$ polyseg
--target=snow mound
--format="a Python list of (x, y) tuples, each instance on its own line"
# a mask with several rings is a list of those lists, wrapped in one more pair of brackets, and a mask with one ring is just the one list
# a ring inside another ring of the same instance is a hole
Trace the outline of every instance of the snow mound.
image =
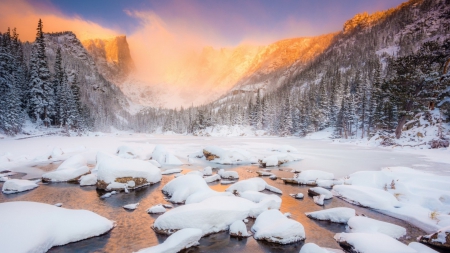
[(208, 146), (203, 149), (203, 155), (207, 160), (215, 163), (227, 165), (236, 164), (243, 164), (256, 163), (257, 159), (249, 152), (243, 149), (232, 149), (226, 150), (216, 146)]
[(345, 182), (342, 180), (316, 180), (316, 182), (317, 186), (325, 188), (331, 188), (335, 185), (341, 185)]
[(188, 248), (192, 246), (198, 245), (198, 242), (202, 236), (202, 231), (199, 229), (191, 228), (187, 228), (178, 231), (173, 234), (166, 239), (163, 243), (155, 246), (144, 249), (139, 250), (138, 253), (176, 253)]
[(155, 160), (149, 160), (150, 163), (156, 167), (160, 168), (162, 166), (159, 164), (160, 163)]
[(303, 245), (300, 251), (300, 253), (331, 253), (331, 251), (329, 251), (324, 248), (320, 247), (317, 245), (313, 243), (307, 243)]
[(221, 177), (221, 178), (225, 179), (229, 179), (231, 180), (235, 179), (239, 179), (239, 176), (237, 172), (235, 171), (225, 171), (224, 169), (220, 169), (218, 172), (218, 173)]
[(205, 182), (209, 183), (221, 180), (221, 179), (220, 175), (216, 174), (215, 175), (209, 176), (204, 178)]
[(133, 210), (137, 209), (137, 208), (139, 205), (139, 203), (136, 203), (132, 204), (128, 204), (122, 207), (125, 209), (129, 210)]
[(74, 181), (79, 179), (83, 175), (90, 173), (90, 169), (87, 166), (87, 161), (85, 157), (81, 155), (74, 155), (66, 160), (54, 171), (49, 172), (42, 175), (42, 181), (47, 182), (61, 182)]
[(119, 157), (127, 159), (133, 159), (138, 157), (138, 155), (136, 151), (132, 148), (124, 145), (119, 147), (116, 153)]
[(247, 191), (262, 191), (266, 189), (267, 190), (277, 193), (282, 194), (282, 191), (275, 187), (271, 186), (265, 182), (262, 178), (252, 178), (244, 180), (243, 180), (236, 183), (232, 185), (225, 190), (228, 192), (235, 192), (235, 191), (239, 193)]
[(245, 224), (242, 220), (237, 220), (230, 225), (230, 231), (229, 229), (230, 236), (239, 237), (248, 237), (252, 235), (247, 231), (247, 228)]
[(269, 208), (274, 209), (279, 209), (281, 205), (282, 200), (281, 199), (279, 196), (272, 194), (267, 194), (256, 191), (247, 191), (239, 193), (239, 196), (246, 199), (251, 201), (255, 203), (259, 203), (263, 201), (269, 200), (273, 200), (274, 205)]
[(157, 205), (150, 207), (152, 208), (147, 209), (147, 213), (154, 214), (162, 213), (166, 212), (166, 208), (163, 205), (159, 204)]
[(152, 159), (157, 161), (159, 164), (164, 165), (181, 165), (183, 164), (178, 158), (168, 151), (167, 151), (165, 147), (161, 145), (157, 145), (154, 149), (153, 153), (152, 154)]
[(217, 192), (213, 190), (209, 187), (204, 179), (198, 175), (192, 174), (187, 174), (185, 175), (174, 179), (169, 182), (164, 186), (162, 190), (164, 194), (170, 196), (169, 201), (173, 203), (184, 203), (188, 204), (200, 202), (205, 199), (214, 196), (219, 196), (232, 195), (229, 193)]
[(338, 207), (336, 208), (332, 208), (313, 212), (305, 213), (307, 217), (312, 218), (318, 220), (324, 220), (333, 222), (338, 223), (346, 223), (348, 222), (350, 218), (355, 217), (355, 210), (351, 208), (343, 207)]
[(157, 218), (154, 223), (153, 228), (157, 233), (170, 234), (178, 230), (186, 228), (198, 228), (202, 230), (203, 235), (205, 235), (222, 231), (228, 230), (230, 225), (237, 220), (242, 220), (248, 217), (256, 217), (268, 209), (275, 204), (273, 200), (266, 200), (256, 203), (243, 198), (232, 196), (218, 196), (208, 198), (198, 203), (189, 204), (177, 207), (165, 213)]
[(16, 179), (11, 179), (9, 180), (8, 180), (4, 183), (2, 188), (2, 192), (6, 194), (10, 194), (22, 192), (34, 189), (38, 187), (40, 185), (38, 185), (34, 182), (28, 180)]
[(80, 179), (80, 186), (87, 186), (96, 185), (97, 181), (97, 175), (95, 174), (87, 174), (89, 175), (82, 176)]
[(417, 253), (417, 251), (410, 247), (385, 234), (377, 233), (337, 233), (334, 238), (341, 246), (345, 248), (351, 248), (351, 252), (378, 253), (382, 252), (385, 253)]
[[(129, 188), (135, 188), (159, 182), (162, 178), (160, 169), (147, 162), (134, 159), (125, 159), (118, 157), (112, 156), (98, 151), (97, 158), (97, 170), (98, 168), (97, 177), (98, 177), (97, 188), (110, 190), (117, 189), (124, 189), (117, 185), (117, 188), (112, 186), (108, 187), (108, 185), (115, 183), (122, 184), (127, 184)], [(129, 181), (134, 181), (134, 187)]]
[(277, 243), (282, 244), (286, 244), (295, 242), (306, 239), (304, 228), (302, 224), (294, 220), (288, 218), (284, 215), (278, 210), (273, 209), (271, 210), (265, 211), (258, 216), (252, 228), (252, 231), (255, 232), (254, 238), (258, 240), (265, 240), (269, 242)]
[(304, 194), (302, 193), (299, 193), (295, 194), (288, 194), (292, 197), (298, 199), (303, 199), (304, 198)]
[(172, 169), (162, 170), (161, 173), (163, 175), (167, 175), (172, 174), (179, 173), (183, 171), (183, 170), (178, 168), (176, 169)]
[(406, 229), (400, 226), (386, 222), (380, 221), (366, 217), (360, 216), (356, 216), (349, 219), (347, 224), (348, 224), (350, 232), (355, 233), (382, 233), (397, 239), (405, 235), (406, 233)]
[(308, 189), (308, 193), (311, 197), (312, 196), (324, 195), (324, 199), (327, 200), (332, 198), (333, 196), (333, 195), (330, 191), (325, 189), (321, 187), (313, 187)]
[(314, 204), (315, 203), (318, 205), (322, 206), (324, 205), (325, 195), (321, 194), (320, 195), (314, 196), (313, 197)]
[(317, 179), (318, 180), (330, 180), (334, 179), (334, 174), (332, 173), (327, 172), (318, 170), (304, 170), (299, 173), (294, 179), (300, 184), (309, 184), (307, 185), (316, 184)]
[(211, 176), (212, 174), (212, 169), (209, 165), (207, 168), (206, 166), (203, 170), (203, 175), (206, 176)]
[(9, 229), (0, 229), (0, 243), (2, 252), (45, 252), (54, 246), (63, 245), (103, 234), (115, 227), (113, 222), (90, 211), (84, 210), (71, 210), (47, 204), (32, 202), (17, 201), (17, 202), (0, 203), (0, 218), (1, 216), (0, 227)]
[(338, 185), (333, 187), (333, 193), (337, 196), (351, 203), (366, 207), (377, 209), (388, 209), (394, 207), (398, 207), (401, 205), (398, 201), (393, 195), (386, 191), (373, 188), (369, 187), (348, 185)]

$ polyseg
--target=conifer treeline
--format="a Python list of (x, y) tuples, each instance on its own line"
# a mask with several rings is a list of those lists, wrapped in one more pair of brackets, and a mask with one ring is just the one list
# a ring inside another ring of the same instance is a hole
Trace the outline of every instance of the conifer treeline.
[(58, 48), (52, 76), (46, 54), (46, 45), (44, 40), (43, 23), (39, 19), (35, 41), (33, 45), (28, 65), (24, 60), (23, 47), (15, 28), (11, 32), (9, 28), (6, 33), (0, 34), (0, 129), (9, 134), (16, 134), (21, 131), (24, 122), (28, 118), (33, 122), (47, 126), (59, 126), (69, 130), (83, 131), (89, 129), (92, 125), (88, 108), (81, 104), (79, 85), (77, 81), (77, 73), (65, 71), (62, 61), (60, 50)]

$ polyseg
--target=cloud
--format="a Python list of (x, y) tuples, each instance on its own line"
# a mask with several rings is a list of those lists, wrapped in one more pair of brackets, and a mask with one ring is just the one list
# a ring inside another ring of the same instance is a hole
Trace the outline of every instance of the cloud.
[(36, 29), (38, 20), (42, 19), (44, 26), (44, 31), (47, 32), (73, 31), (77, 36), (81, 40), (92, 38), (105, 38), (114, 36), (120, 34), (120, 31), (115, 31), (111, 29), (105, 28), (98, 24), (87, 20), (85, 20), (78, 16), (69, 17), (64, 15), (58, 10), (48, 3), (38, 4), (31, 4), (23, 0), (2, 0), (0, 3), (1, 16), (0, 14), (0, 24), (2, 24), (0, 30), (5, 31), (7, 27), (16, 28), (19, 34), (19, 38), (23, 41), (34, 41), (36, 33)]

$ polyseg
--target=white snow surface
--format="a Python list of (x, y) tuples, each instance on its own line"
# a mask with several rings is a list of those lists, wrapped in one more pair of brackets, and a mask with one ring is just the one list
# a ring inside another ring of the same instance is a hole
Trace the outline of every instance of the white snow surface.
[(294, 220), (288, 218), (284, 215), (278, 210), (273, 209), (265, 211), (258, 216), (253, 226), (252, 227), (252, 231), (255, 232), (254, 238), (258, 240), (268, 240), (266, 241), (282, 244), (286, 244), (306, 239), (304, 228), (302, 224)]
[(379, 252), (388, 253), (418, 253), (416, 250), (402, 243), (391, 237), (384, 234), (378, 233), (339, 233), (335, 235), (336, 242), (342, 242), (344, 241), (350, 244), (357, 252), (370, 253), (381, 253)]
[(245, 237), (248, 237), (252, 235), (248, 233), (247, 228), (245, 224), (242, 220), (237, 220), (230, 225), (229, 233), (233, 235)]
[(2, 252), (28, 253), (39, 252), (45, 252), (54, 246), (64, 245), (73, 242), (78, 241), (106, 233), (114, 227), (114, 223), (109, 220), (90, 211), (84, 210), (72, 210), (52, 205), (34, 202), (17, 201), (15, 202), (0, 203), (0, 228), (0, 243)]
[(87, 161), (85, 157), (81, 155), (74, 155), (63, 162), (56, 170), (43, 174), (42, 177), (48, 179), (53, 182), (63, 182), (67, 181), (72, 180), (90, 172), (90, 170), (87, 166)]
[(162, 145), (157, 145), (154, 149), (153, 153), (152, 154), (152, 160), (156, 160), (159, 164), (164, 165), (181, 165), (183, 164), (176, 156), (171, 153)]
[(303, 245), (300, 251), (300, 253), (332, 253), (332, 252), (327, 250), (327, 249), (320, 247), (316, 244), (312, 243), (307, 243)]
[(218, 172), (218, 174), (222, 177), (220, 178), (227, 179), (239, 179), (239, 176), (237, 172), (235, 171), (225, 171), (224, 169), (220, 169)]
[(137, 178), (145, 178), (148, 183), (152, 184), (160, 181), (162, 177), (160, 169), (152, 165), (151, 163), (140, 160), (132, 159), (125, 159), (118, 157), (111, 156), (105, 153), (99, 152), (97, 155), (98, 180), (102, 180), (107, 183), (114, 183), (116, 178), (128, 177)]
[(318, 205), (322, 206), (324, 205), (325, 195), (321, 194), (317, 196), (313, 196), (313, 200), (315, 204), (316, 203)]
[(233, 164), (244, 164), (257, 163), (257, 160), (255, 156), (254, 156), (248, 151), (244, 149), (239, 148), (227, 149), (227, 150), (217, 146), (208, 146), (203, 149), (204, 150), (218, 157), (213, 160), (212, 161), (212, 162), (220, 164), (228, 165)]
[(438, 253), (438, 251), (436, 251), (421, 243), (416, 242), (412, 242), (407, 246), (415, 250), (419, 253)]
[(282, 192), (281, 190), (268, 184), (262, 178), (256, 177), (258, 178), (252, 178), (240, 181), (232, 185), (225, 190), (228, 192), (232, 192), (236, 191), (239, 193), (247, 191), (262, 191), (266, 189), (267, 190), (277, 193), (281, 194)]
[(204, 180), (208, 183), (209, 183), (221, 180), (221, 178), (219, 174), (216, 174), (211, 176), (205, 177), (204, 176)]
[(206, 176), (211, 176), (212, 174), (212, 168), (209, 166), (208, 166), (204, 168), (203, 171), (203, 175)]
[(346, 223), (353, 217), (355, 217), (355, 210), (351, 208), (343, 207), (335, 207), (337, 208), (332, 208), (318, 211), (305, 213), (308, 217), (319, 220), (326, 220), (337, 223)]
[(393, 195), (388, 192), (381, 190), (363, 186), (343, 185), (338, 185), (333, 187), (333, 193), (337, 196), (341, 197), (345, 200), (358, 205), (375, 209), (388, 209), (394, 207), (400, 207), (401, 205), (398, 201)]
[(168, 232), (175, 230), (187, 228), (197, 228), (201, 229), (204, 235), (227, 230), (232, 223), (237, 220), (242, 220), (248, 217), (256, 217), (274, 205), (276, 205), (273, 200), (270, 199), (264, 200), (258, 203), (255, 203), (246, 199), (234, 196), (218, 196), (208, 198), (198, 203), (183, 205), (168, 211), (156, 219), (154, 223), (154, 227), (160, 230), (164, 230)]
[(354, 216), (348, 220), (348, 224), (350, 232), (355, 233), (382, 233), (397, 239), (405, 235), (406, 233), (406, 229), (400, 226), (386, 222), (381, 221), (361, 216)]
[(160, 168), (162, 166), (155, 160), (149, 160), (150, 163), (156, 167)]
[(163, 175), (167, 175), (172, 174), (179, 173), (183, 171), (182, 169), (177, 168), (175, 169), (170, 169), (162, 170), (161, 173)]
[(161, 244), (151, 247), (144, 249), (139, 250), (138, 253), (176, 253), (182, 250), (198, 244), (198, 242), (202, 236), (202, 232), (200, 229), (190, 228), (185, 228), (187, 229), (182, 229), (176, 232), (170, 236)]
[(133, 210), (137, 209), (137, 208), (139, 205), (139, 203), (136, 203), (132, 204), (128, 204), (123, 206), (123, 208), (129, 210)]
[(328, 190), (321, 187), (313, 187), (308, 189), (314, 192), (314, 193), (318, 193), (320, 195), (324, 195), (324, 199), (327, 200), (332, 198), (333, 196), (333, 194)]
[(302, 170), (294, 179), (300, 184), (306, 184), (315, 183), (317, 179), (318, 180), (330, 180), (334, 179), (334, 174), (332, 173), (327, 172), (318, 170)]
[(95, 174), (87, 174), (89, 175), (82, 176), (80, 179), (80, 186), (88, 186), (95, 185), (97, 182), (97, 175)]
[(160, 204), (153, 206), (148, 209), (147, 208), (147, 213), (153, 214), (162, 213), (166, 212), (166, 208), (161, 204)]
[(19, 179), (9, 179), (4, 183), (2, 188), (2, 192), (6, 194), (10, 194), (22, 192), (34, 189), (38, 187), (39, 185), (32, 181)]

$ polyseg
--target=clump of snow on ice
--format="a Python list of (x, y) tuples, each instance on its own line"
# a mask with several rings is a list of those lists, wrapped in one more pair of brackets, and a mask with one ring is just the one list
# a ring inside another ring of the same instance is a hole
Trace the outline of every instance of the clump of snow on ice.
[(268, 209), (275, 204), (273, 200), (268, 199), (264, 200), (259, 203), (255, 203), (246, 199), (234, 196), (218, 196), (208, 198), (198, 203), (189, 204), (177, 207), (165, 213), (157, 218), (154, 223), (154, 230), (159, 233), (170, 234), (177, 230), (185, 228), (197, 228), (201, 229), (204, 235), (227, 230), (232, 223), (237, 220), (242, 220), (248, 217), (256, 217)]
[(176, 232), (170, 236), (161, 244), (151, 247), (139, 250), (138, 253), (174, 253), (179, 252), (190, 247), (195, 246), (199, 244), (198, 242), (202, 236), (202, 232), (200, 229), (190, 228), (186, 228), (180, 230)]
[(148, 209), (147, 208), (147, 213), (154, 214), (162, 213), (166, 212), (166, 208), (161, 204), (160, 204), (153, 206)]
[(123, 206), (123, 208), (129, 210), (133, 210), (137, 209), (137, 208), (139, 205), (139, 203), (136, 203), (132, 204), (128, 204)]
[(373, 253), (381, 253), (379, 252), (388, 253), (417, 253), (417, 251), (410, 247), (402, 243), (391, 237), (384, 234), (378, 233), (338, 233), (334, 237), (338, 243), (347, 247), (349, 244), (352, 248), (352, 251), (356, 252)]
[(109, 220), (90, 211), (84, 210), (71, 210), (52, 205), (34, 202), (16, 201), (14, 202), (0, 203), (1, 230), (0, 228), (0, 243), (2, 252), (45, 252), (54, 246), (58, 246), (100, 235), (106, 233), (114, 227), (114, 223)]
[(212, 168), (209, 166), (208, 166), (204, 168), (203, 171), (203, 175), (206, 176), (211, 176), (212, 174)]
[(230, 225), (230, 229), (229, 232), (231, 236), (238, 237), (247, 237), (251, 236), (251, 233), (248, 233), (247, 228), (245, 224), (242, 220), (237, 220)]
[(296, 194), (289, 194), (290, 196), (295, 198), (298, 199), (303, 199), (304, 198), (304, 194), (302, 193), (298, 193)]
[(321, 187), (313, 187), (308, 189), (308, 194), (312, 196), (324, 195), (324, 199), (327, 200), (332, 198), (333, 196), (333, 195), (330, 191), (325, 189)]
[(380, 221), (366, 217), (360, 216), (354, 216), (348, 220), (348, 224), (350, 232), (355, 233), (382, 233), (397, 239), (405, 235), (406, 233), (406, 229), (400, 226), (386, 222)]
[(95, 174), (87, 174), (89, 175), (82, 176), (80, 179), (80, 186), (87, 186), (96, 185), (97, 181), (97, 175)]
[(224, 169), (220, 169), (218, 172), (218, 174), (222, 177), (220, 178), (227, 179), (231, 179), (231, 180), (235, 179), (239, 179), (239, 174), (235, 171), (225, 171)]
[(281, 194), (282, 192), (281, 190), (268, 184), (262, 178), (256, 177), (258, 178), (252, 178), (240, 181), (232, 185), (225, 190), (228, 192), (237, 192), (239, 193), (247, 191), (262, 191), (266, 189), (267, 190), (277, 193)]
[(294, 220), (289, 219), (278, 210), (273, 209), (264, 212), (259, 215), (256, 220), (251, 230), (254, 232), (254, 238), (258, 240), (265, 240), (269, 242), (277, 243), (282, 244), (286, 244), (295, 242), (306, 239), (304, 228), (302, 224)]
[(351, 208), (343, 207), (338, 207), (336, 208), (332, 208), (318, 211), (305, 213), (307, 217), (312, 218), (318, 220), (325, 220), (338, 223), (347, 223), (350, 218), (355, 217), (355, 210)]
[(42, 175), (43, 181), (58, 182), (64, 182), (73, 180), (77, 179), (81, 176), (91, 172), (87, 166), (87, 161), (85, 157), (81, 155), (74, 155), (66, 160), (54, 171), (49, 172)]
[(314, 204), (315, 203), (318, 205), (322, 206), (324, 205), (325, 195), (321, 194), (320, 195), (314, 196), (313, 197)]
[[(118, 183), (114, 181), (119, 178), (141, 178), (146, 180), (147, 184), (153, 184), (159, 182), (162, 178), (160, 169), (154, 166), (150, 163), (144, 161), (133, 159), (125, 159), (118, 157), (111, 156), (101, 152), (97, 153), (97, 162), (98, 174), (97, 172), (98, 181), (102, 181), (107, 184)], [(111, 187), (108, 189), (120, 189), (119, 184), (118, 187)]]
[(9, 180), (8, 180), (4, 183), (2, 188), (2, 192), (6, 194), (10, 194), (22, 192), (34, 189), (38, 187), (39, 185), (32, 181), (19, 179), (11, 179)]
[(106, 193), (99, 198), (103, 198), (102, 199), (108, 198), (117, 193), (116, 191), (113, 191)]
[(153, 153), (152, 154), (152, 160), (156, 160), (159, 164), (164, 165), (181, 165), (183, 164), (178, 158), (168, 151), (167, 151), (165, 147), (161, 145), (157, 145), (154, 149)]
[(221, 178), (219, 174), (214, 174), (216, 175), (209, 176), (204, 178), (204, 180), (208, 183), (209, 183), (221, 180)]

